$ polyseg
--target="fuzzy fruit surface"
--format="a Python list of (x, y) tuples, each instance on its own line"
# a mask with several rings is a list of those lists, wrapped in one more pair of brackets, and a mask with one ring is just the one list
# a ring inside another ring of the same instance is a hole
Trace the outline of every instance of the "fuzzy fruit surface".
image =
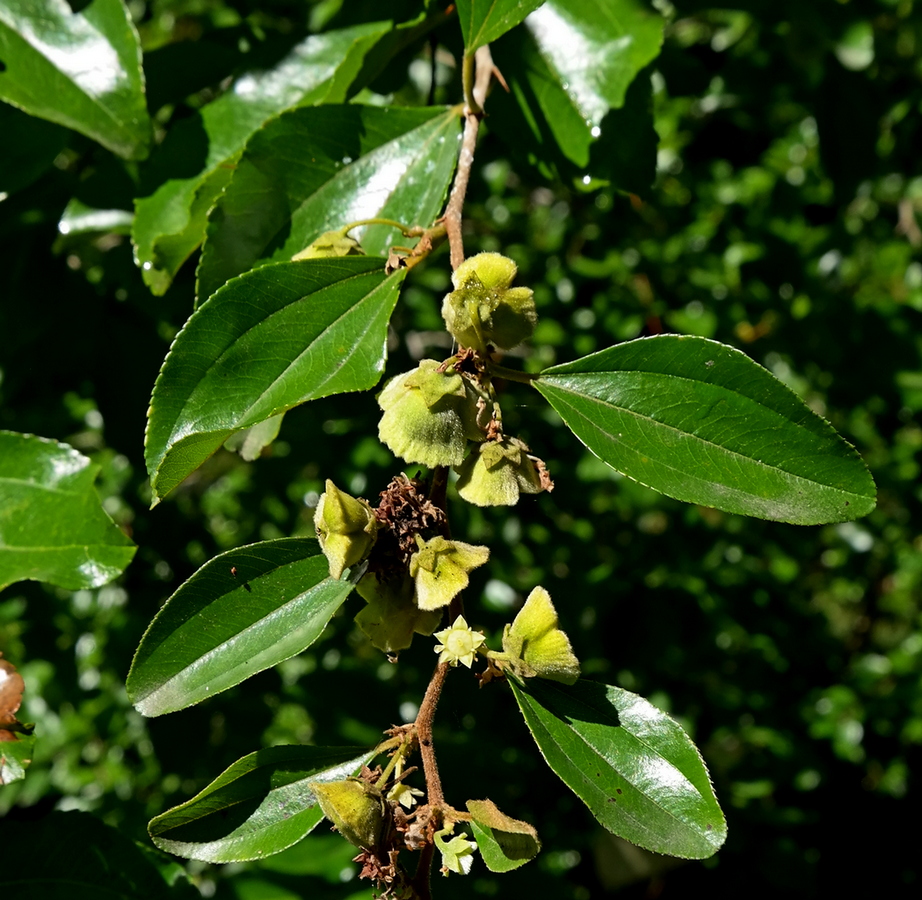
[(416, 462), (430, 467), (456, 465), (463, 460), (469, 443), (485, 440), (485, 423), (483, 419), (489, 406), (487, 394), (469, 379), (450, 370), (440, 371), (440, 364), (434, 360), (423, 360), (418, 368), (397, 376), (387, 383), (378, 398), (379, 405), (384, 412), (379, 424), (379, 437), (395, 455), (409, 462)]
[(518, 271), (514, 261), (498, 253), (484, 252), (466, 260), (453, 272), (452, 279), (455, 290), (447, 295), (443, 301), (442, 314), (448, 330), (460, 345), (485, 353), (490, 346), (506, 349), (514, 347), (531, 336), (536, 326), (537, 316), (532, 289), (510, 286)]

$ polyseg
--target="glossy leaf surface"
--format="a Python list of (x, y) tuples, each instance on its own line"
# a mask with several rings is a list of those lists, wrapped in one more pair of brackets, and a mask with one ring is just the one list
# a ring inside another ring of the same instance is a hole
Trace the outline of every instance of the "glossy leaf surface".
[(466, 52), (472, 52), (482, 45), (489, 44), (517, 25), (534, 10), (543, 4), (545, 0), (458, 0), (457, 6)]
[[(230, 179), (236, 162), (248, 139), (267, 121), (292, 106), (345, 100), (369, 50), (390, 30), (391, 22), (376, 22), (313, 35), (294, 48), (273, 70), (243, 74), (224, 95), (204, 107), (200, 113), (174, 126), (158, 157), (152, 161), (162, 182), (154, 193), (136, 202), (136, 217), (132, 234), (136, 257), (146, 283), (156, 295), (165, 292), (177, 270), (203, 239), (209, 209)], [(190, 164), (194, 164), (195, 174), (189, 175)]]
[(511, 678), (509, 682), (534, 738), (550, 767), (586, 804), (595, 818), (609, 831), (648, 850), (684, 858), (703, 859), (715, 854), (726, 838), (726, 823), (711, 787), (709, 776), (697, 749), (677, 723), (641, 697), (616, 687), (583, 680), (570, 687), (536, 679), (523, 686)]
[[(648, 138), (653, 129), (648, 90), (628, 93), (628, 89), (641, 72), (660, 52), (664, 20), (639, 0), (548, 0), (517, 29), (496, 45), (494, 55), (510, 86), (511, 94), (491, 96), (491, 109), (501, 117), (493, 125), (514, 149), (532, 148), (534, 165), (549, 170), (558, 154), (567, 165), (630, 189), (646, 189), (649, 183), (637, 185), (636, 169), (642, 168), (636, 158), (655, 149)], [(626, 106), (630, 115), (619, 115), (615, 112)], [(592, 152), (598, 143), (605, 152)], [(523, 135), (530, 135), (531, 141), (523, 143)]]
[(172, 595), (154, 619), (139, 645), (127, 681), (128, 698), (145, 716), (157, 716), (191, 706), (303, 651), (319, 637), (330, 618), (351, 592), (352, 583), (329, 578), (329, 566), (315, 539), (285, 538), (246, 546), (220, 554), (202, 567)]
[(405, 270), (386, 277), (382, 260), (364, 256), (277, 264), (250, 271), (227, 285), (194, 313), (175, 340), (156, 383), (150, 407), (145, 453), (155, 498), (162, 498), (223, 444), (232, 434), (267, 420), (303, 402), (338, 393), (368, 389), (376, 384), (384, 369), (386, 329)]
[(700, 337), (662, 335), (624, 343), (576, 361), (546, 369), (534, 383), (580, 440), (607, 464), (635, 480), (676, 499), (762, 518), (804, 525), (851, 520), (872, 511), (876, 501), (874, 482), (856, 451), (782, 383), (738, 350)]
[[(412, 109), (346, 105), (334, 105), (293, 110), (271, 122), (253, 137), (237, 165), (233, 179), (211, 212), (198, 275), (198, 298), (203, 301), (233, 276), (266, 262), (288, 260), (323, 233), (354, 221), (380, 216), (411, 225), (429, 226), (440, 214), (458, 153), (459, 118), (456, 111), (439, 108)], [(369, 255), (385, 256), (391, 244), (406, 243), (397, 229), (380, 225), (360, 228), (352, 232)]]
[(185, 900), (201, 896), (182, 880), (169, 886), (152, 860), (152, 854), (143, 850), (127, 834), (106, 825), (89, 813), (74, 811), (56, 811), (39, 818), (7, 817), (0, 820), (0, 846), (5, 864), (0, 868), (0, 897), (35, 900)]
[(354, 747), (330, 748), (311, 746), (279, 746), (258, 751), (240, 759), (195, 797), (150, 821), (149, 832), (158, 847), (183, 857), (221, 863), (258, 859), (284, 850), (308, 834), (324, 816), (308, 783), (340, 780), (356, 773), (375, 753)]
[(73, 12), (65, 0), (5, 0), (0, 9), (0, 98), (30, 113), (81, 132), (124, 158), (137, 159), (147, 156), (151, 125), (146, 106), (138, 35), (122, 0), (94, 0), (80, 12)]
[(70, 590), (101, 586), (119, 575), (130, 562), (135, 552), (135, 545), (115, 524), (103, 510), (93, 484), (101, 468), (69, 446), (31, 435), (0, 431), (0, 589), (19, 580), (45, 581)]

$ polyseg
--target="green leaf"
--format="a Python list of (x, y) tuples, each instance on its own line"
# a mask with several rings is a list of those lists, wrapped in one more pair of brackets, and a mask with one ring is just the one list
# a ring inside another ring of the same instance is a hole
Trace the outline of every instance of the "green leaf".
[(76, 811), (56, 811), (42, 818), (26, 817), (0, 819), (0, 841), (4, 864), (0, 869), (0, 895), (11, 900), (144, 900), (166, 900), (200, 896), (189, 888), (183, 891), (175, 884), (169, 887), (156, 866), (142, 849), (118, 829), (105, 825), (93, 815)]
[(51, 165), (66, 145), (71, 133), (63, 127), (26, 114), (10, 105), (0, 102), (0, 133), (5, 137), (0, 143), (0, 193), (8, 195), (25, 187), (37, 180)]
[[(137, 201), (132, 237), (136, 259), (146, 283), (155, 294), (164, 294), (179, 268), (200, 243), (204, 235), (208, 211), (232, 176), (235, 163), (249, 138), (270, 119), (293, 106), (320, 103), (337, 103), (345, 100), (367, 54), (391, 28), (391, 22), (375, 22), (311, 36), (294, 48), (275, 68), (267, 72), (245, 74), (236, 80), (226, 93), (203, 108), (201, 112), (173, 127), (157, 159), (153, 161), (162, 182), (152, 194)], [(189, 174), (190, 160), (202, 160), (194, 163), (194, 174)]]
[(301, 403), (329, 395), (372, 388), (384, 372), (386, 331), (405, 269), (386, 277), (382, 260), (365, 257), (347, 257), (275, 264), (252, 271), (232, 281), (195, 312), (174, 341), (155, 386), (149, 413), (145, 453), (156, 504), (236, 432), (265, 421)]
[[(648, 90), (627, 92), (643, 68), (658, 56), (662, 42), (663, 19), (638, 0), (550, 0), (496, 46), (493, 54), (510, 87), (510, 96), (496, 92), (491, 97), (491, 128), (499, 132), (512, 149), (531, 154), (531, 161), (546, 173), (569, 167), (588, 172), (591, 176), (614, 180), (618, 185), (635, 189), (641, 153), (646, 164), (653, 132)], [(628, 105), (629, 115), (618, 116), (611, 113)], [(604, 153), (592, 153), (595, 143), (604, 144)]]
[(524, 20), (531, 12), (543, 4), (546, 0), (458, 0), (457, 6), (466, 52), (471, 53), (479, 47), (491, 43)]
[(319, 637), (329, 620), (354, 587), (350, 581), (330, 579), (328, 563), (314, 539), (286, 538), (250, 545), (218, 555), (202, 567), (172, 595), (151, 623), (136, 653), (126, 684), (129, 699), (144, 716), (156, 716), (189, 707), (303, 651)]
[(726, 824), (712, 789), (706, 767), (693, 743), (675, 721), (641, 697), (616, 687), (583, 680), (570, 687), (534, 679), (525, 686), (510, 678), (512, 688), (528, 726), (549, 766), (588, 807), (595, 818), (609, 831), (648, 850), (684, 858), (702, 859), (712, 856), (726, 839)]
[(80, 13), (73, 13), (65, 0), (6, 0), (0, 7), (0, 98), (25, 111), (83, 133), (124, 158), (139, 159), (147, 156), (151, 127), (146, 105), (138, 35), (122, 0), (95, 0)]
[(194, 798), (153, 819), (149, 825), (150, 835), (158, 847), (183, 857), (221, 863), (259, 859), (286, 849), (308, 834), (324, 816), (308, 782), (337, 781), (354, 774), (373, 757), (375, 752), (352, 747), (278, 746), (251, 753), (236, 762)]
[[(17, 740), (0, 740), (0, 786), (12, 783), (26, 777), (26, 770), (32, 760), (35, 742), (35, 734), (28, 735), (17, 735)], [(0, 735), (2, 735), (3, 725), (0, 721)]]
[(762, 518), (804, 525), (851, 520), (869, 513), (877, 503), (874, 483), (859, 455), (835, 430), (770, 373), (736, 349), (699, 337), (662, 335), (624, 343), (576, 361), (546, 369), (534, 383), (579, 439), (606, 463), (636, 481), (676, 499)]
[(513, 819), (505, 815), (489, 800), (469, 800), (466, 805), (472, 816), (471, 824), (476, 842), (486, 865), (492, 872), (505, 872), (518, 868), (535, 857), (540, 850), (540, 845), (535, 828), (526, 822)]
[(74, 197), (69, 201), (62, 214), (57, 228), (61, 235), (72, 236), (89, 233), (102, 232), (120, 234), (129, 234), (134, 213), (121, 209), (103, 209), (91, 207)]
[[(275, 119), (252, 138), (238, 164), (232, 180), (210, 214), (198, 275), (198, 299), (205, 300), (230, 278), (259, 264), (290, 259), (323, 233), (357, 220), (384, 216), (407, 225), (429, 226), (440, 213), (457, 158), (460, 121), (456, 110), (437, 108), (384, 108), (355, 105), (335, 105), (293, 110)], [(367, 254), (385, 256), (391, 244), (404, 242), (399, 230), (379, 224), (354, 230)]]
[(46, 581), (69, 590), (98, 587), (118, 576), (130, 562), (135, 552), (135, 546), (102, 509), (93, 484), (101, 468), (69, 446), (31, 435), (0, 431), (0, 589), (20, 580)]

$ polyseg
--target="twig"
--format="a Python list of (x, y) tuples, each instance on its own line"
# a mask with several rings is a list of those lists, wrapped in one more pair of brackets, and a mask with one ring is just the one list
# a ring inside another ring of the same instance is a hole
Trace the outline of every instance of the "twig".
[(449, 239), (451, 267), (454, 271), (464, 260), (464, 252), (461, 225), (463, 207), (473, 162), (480, 121), (483, 115), (483, 105), (494, 68), (488, 45), (477, 49), (473, 57), (468, 54), (464, 57), (462, 70), (465, 98), (465, 124), (457, 169), (444, 220)]
[(432, 734), (432, 724), (437, 706), (449, 667), (449, 663), (440, 663), (435, 670), (419, 710), (416, 721), (416, 728), (420, 753), (423, 765), (427, 789), (427, 802), (432, 809), (444, 805), (444, 796), (435, 756)]

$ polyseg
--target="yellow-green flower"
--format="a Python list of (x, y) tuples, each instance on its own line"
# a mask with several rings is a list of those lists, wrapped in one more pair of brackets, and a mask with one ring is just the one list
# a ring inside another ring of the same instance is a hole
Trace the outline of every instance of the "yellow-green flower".
[(434, 610), (449, 604), (454, 597), (469, 584), (468, 572), (486, 562), (489, 556), (488, 548), (457, 541), (451, 541), (439, 536), (425, 542), (418, 534), (416, 540), (419, 550), (410, 557), (409, 574), (415, 581), (415, 601), (420, 610)]
[(485, 642), (485, 637), (482, 633), (473, 631), (467, 624), (463, 616), (458, 616), (452, 626), (439, 632), (435, 633), (434, 637), (440, 642), (435, 648), (435, 652), (439, 652), (439, 663), (448, 663), (454, 666), (460, 662), (469, 668), (471, 667), (477, 650)]
[(474, 446), (466, 459), (456, 470), (459, 476), (457, 487), (460, 496), (468, 502), (480, 506), (516, 505), (521, 493), (538, 493), (545, 489), (539, 469), (533, 457), (529, 454), (527, 445), (517, 438), (504, 436)]
[(379, 438), (396, 455), (408, 462), (417, 462), (430, 467), (459, 464), (464, 458), (469, 441), (482, 441), (485, 437), (485, 427), (489, 420), (489, 399), (484, 391), (467, 378), (451, 370), (441, 371), (441, 364), (434, 360), (422, 360), (419, 367), (390, 380), (379, 395), (378, 404), (384, 412), (379, 423)]
[(558, 617), (547, 590), (539, 586), (532, 591), (511, 625), (505, 626), (503, 638), (503, 652), (512, 660), (511, 666), (516, 673), (524, 677), (537, 676), (567, 684), (574, 684), (580, 677), (580, 664), (573, 651), (568, 637), (559, 627)]
[(476, 843), (467, 839), (464, 835), (459, 835), (446, 840), (453, 832), (453, 823), (446, 828), (434, 834), (434, 842), (442, 856), (442, 874), (447, 876), (450, 871), (460, 874), (469, 874), (472, 865), (474, 852), (477, 848)]
[(416, 798), (424, 796), (423, 791), (400, 782), (394, 785), (387, 793), (387, 799), (396, 801), (409, 811), (417, 802)]
[(404, 574), (402, 578), (380, 580), (377, 574), (368, 573), (359, 581), (356, 590), (368, 604), (355, 616), (355, 622), (377, 648), (387, 653), (396, 653), (411, 646), (414, 634), (431, 635), (441, 622), (441, 612), (421, 610), (414, 601), (414, 582)]

